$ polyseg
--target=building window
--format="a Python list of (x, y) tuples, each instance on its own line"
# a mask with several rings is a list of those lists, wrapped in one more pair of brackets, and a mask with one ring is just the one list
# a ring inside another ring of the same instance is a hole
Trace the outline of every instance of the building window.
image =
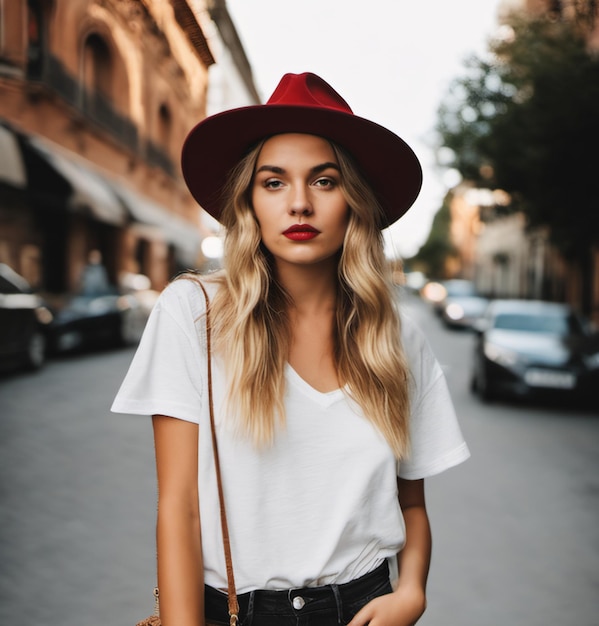
[(171, 111), (167, 105), (163, 103), (158, 110), (155, 124), (155, 128), (146, 144), (146, 158), (149, 164), (161, 168), (170, 175), (174, 175), (174, 167), (170, 157), (171, 153), (172, 128), (173, 124)]
[(87, 37), (83, 46), (81, 83), (83, 87), (81, 94), (81, 105), (83, 110), (96, 122), (109, 129), (118, 128), (118, 124), (115, 125), (115, 113), (112, 100), (113, 90), (113, 58), (111, 50), (103, 37), (95, 33)]
[(45, 45), (44, 38), (45, 32), (44, 13), (42, 3), (38, 0), (28, 0), (27, 5), (27, 73), (29, 78), (37, 79), (42, 77)]
[(113, 67), (111, 51), (103, 38), (99, 35), (94, 33), (87, 37), (84, 45), (83, 54), (83, 83), (89, 92), (100, 95), (105, 98), (109, 99), (112, 92), (112, 83)]
[(158, 114), (158, 127), (157, 138), (160, 147), (168, 153), (169, 151), (172, 127), (172, 118), (170, 110), (166, 104), (162, 104), (159, 109)]
[(4, 52), (5, 42), (5, 28), (6, 20), (5, 13), (4, 0), (0, 0), (0, 53)]

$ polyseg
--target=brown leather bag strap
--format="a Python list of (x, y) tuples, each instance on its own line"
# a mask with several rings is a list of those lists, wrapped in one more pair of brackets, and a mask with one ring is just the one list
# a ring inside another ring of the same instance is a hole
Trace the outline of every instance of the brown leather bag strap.
[(212, 381), (211, 346), (210, 304), (208, 295), (201, 281), (197, 280), (198, 284), (201, 288), (206, 301), (206, 311), (205, 315), (206, 327), (207, 371), (208, 397), (212, 440), (220, 508), (221, 526), (222, 530), (228, 587), (228, 604), (230, 620), (230, 626), (235, 626), (238, 622), (239, 607), (237, 598), (231, 554), (230, 544), (223, 489), (214, 415)]

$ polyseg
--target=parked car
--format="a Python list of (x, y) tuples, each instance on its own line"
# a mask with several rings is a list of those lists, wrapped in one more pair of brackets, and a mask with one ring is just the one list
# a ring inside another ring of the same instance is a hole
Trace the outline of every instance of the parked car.
[(458, 297), (474, 296), (478, 295), (473, 281), (462, 279), (450, 279), (439, 282), (431, 281), (424, 286), (421, 293), (424, 298), (430, 302), (435, 313), (441, 315), (447, 300), (453, 297)]
[(524, 397), (545, 394), (584, 396), (596, 391), (599, 381), (599, 334), (591, 330), (589, 324), (567, 305), (540, 301), (496, 300), (490, 303), (484, 316), (476, 325), (477, 337), (475, 344), (471, 382), (471, 389), (486, 400), (505, 395)]
[(55, 304), (54, 315), (48, 329), (49, 346), (52, 352), (60, 353), (132, 344), (139, 341), (148, 316), (146, 309), (133, 294), (121, 294), (116, 292), (93, 295), (72, 295), (60, 304)]
[(415, 294), (419, 294), (428, 281), (424, 273), (420, 271), (409, 271), (404, 273), (404, 286), (406, 290), (410, 292)]
[(473, 295), (467, 296), (455, 296), (446, 298), (441, 313), (441, 317), (446, 327), (453, 329), (472, 329), (477, 322), (482, 318), (489, 304), (489, 299), (481, 296)]
[(23, 367), (34, 370), (42, 367), (46, 359), (46, 334), (48, 326), (52, 318), (52, 314), (41, 297), (33, 292), (30, 285), (25, 279), (6, 264), (0, 263), (0, 368), (4, 370), (17, 369)]

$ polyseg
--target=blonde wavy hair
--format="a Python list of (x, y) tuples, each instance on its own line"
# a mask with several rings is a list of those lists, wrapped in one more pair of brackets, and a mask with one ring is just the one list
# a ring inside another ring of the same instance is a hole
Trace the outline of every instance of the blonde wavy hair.
[[(213, 278), (221, 284), (210, 306), (216, 351), (224, 361), (229, 381), (228, 410), (240, 431), (260, 446), (272, 443), (278, 426), (285, 425), (284, 395), (285, 387), (284, 369), (288, 358), (290, 343), (289, 308), (292, 300), (275, 278), (272, 256), (261, 243), (260, 230), (251, 205), (251, 191), (255, 167), (263, 141), (239, 163), (229, 178), (221, 221), (226, 228), (223, 272)], [(406, 455), (409, 445), (409, 410), (408, 367), (401, 345), (400, 324), (387, 262), (385, 258), (382, 233), (383, 213), (372, 190), (360, 175), (351, 158), (341, 147), (331, 143), (340, 167), (341, 187), (350, 208), (349, 222), (339, 259), (334, 340), (334, 358), (339, 378), (348, 394), (359, 404), (365, 415), (384, 436), (398, 459)]]

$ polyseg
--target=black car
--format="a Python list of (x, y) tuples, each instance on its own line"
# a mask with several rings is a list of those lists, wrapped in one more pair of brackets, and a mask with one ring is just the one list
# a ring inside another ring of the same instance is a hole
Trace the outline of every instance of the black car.
[(490, 303), (484, 316), (476, 325), (477, 337), (475, 345), (471, 383), (472, 390), (486, 400), (508, 395), (521, 397), (548, 394), (590, 397), (594, 390), (595, 397), (599, 382), (599, 335), (591, 331), (587, 322), (566, 305), (541, 301), (497, 300)]
[(48, 326), (52, 319), (52, 314), (40, 296), (34, 293), (26, 280), (7, 265), (0, 263), (0, 367), (3, 371), (24, 367), (30, 369), (38, 369), (43, 365), (46, 359), (46, 337)]
[(53, 319), (48, 329), (49, 350), (54, 353), (62, 353), (135, 344), (140, 338), (147, 319), (148, 313), (141, 305), (140, 301), (133, 294), (120, 294), (115, 292), (92, 295), (73, 294), (60, 304), (54, 304)]

